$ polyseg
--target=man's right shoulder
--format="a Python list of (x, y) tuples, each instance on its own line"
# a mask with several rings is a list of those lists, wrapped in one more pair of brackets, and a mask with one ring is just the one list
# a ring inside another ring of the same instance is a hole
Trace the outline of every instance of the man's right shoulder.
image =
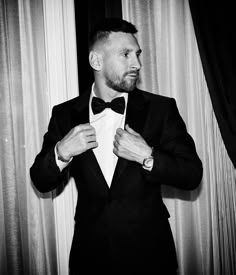
[(75, 104), (80, 101), (80, 96), (76, 96), (76, 97), (70, 99), (62, 102), (55, 105), (54, 104), (54, 108), (58, 109), (59, 107), (59, 109), (64, 108), (62, 109), (67, 108), (74, 105)]
[(87, 91), (81, 95), (79, 95), (73, 98), (68, 100), (55, 105), (54, 105), (53, 109), (60, 110), (65, 110), (73, 108), (75, 106), (80, 105), (80, 103), (84, 102), (88, 102), (90, 95), (90, 91)]

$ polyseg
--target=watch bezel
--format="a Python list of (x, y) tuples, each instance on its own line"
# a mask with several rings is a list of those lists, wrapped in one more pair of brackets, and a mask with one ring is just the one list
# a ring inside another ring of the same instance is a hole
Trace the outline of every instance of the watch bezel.
[(142, 168), (152, 168), (153, 165), (153, 161), (152, 163), (151, 165), (148, 165), (148, 162), (152, 160), (152, 162), (154, 159), (154, 157), (153, 156), (149, 156), (145, 158), (144, 158), (142, 166), (144, 167)]

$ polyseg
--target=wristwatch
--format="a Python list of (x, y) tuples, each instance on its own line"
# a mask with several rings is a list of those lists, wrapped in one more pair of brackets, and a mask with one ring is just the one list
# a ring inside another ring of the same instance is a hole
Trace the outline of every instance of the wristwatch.
[(152, 147), (152, 151), (151, 155), (145, 158), (144, 158), (142, 166), (144, 169), (152, 169), (154, 160), (153, 153), (153, 149)]
[(145, 169), (151, 169), (153, 166), (154, 159), (153, 156), (148, 156), (150, 157), (146, 157), (143, 161), (143, 163), (142, 167)]

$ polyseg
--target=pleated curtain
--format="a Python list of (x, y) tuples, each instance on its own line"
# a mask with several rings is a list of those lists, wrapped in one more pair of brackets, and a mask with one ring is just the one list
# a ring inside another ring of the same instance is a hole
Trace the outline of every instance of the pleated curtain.
[[(73, 0), (0, 0), (0, 274), (68, 274), (68, 260), (73, 231), (74, 222), (73, 218), (78, 195), (72, 179), (62, 192), (57, 191), (41, 195), (32, 185), (29, 174), (29, 169), (42, 145), (43, 136), (46, 131), (53, 105), (79, 95), (78, 82), (84, 75), (78, 75), (77, 62), (77, 48), (74, 4)], [(123, 18), (129, 20), (137, 26), (140, 45), (143, 51), (141, 59), (143, 65), (139, 87), (152, 93), (174, 97), (188, 130), (195, 140), (197, 151), (202, 161), (204, 172), (201, 186), (193, 191), (182, 191), (172, 188), (163, 187), (162, 191), (165, 203), (171, 215), (170, 222), (176, 246), (179, 265), (179, 274), (187, 275), (191, 274), (236, 274), (236, 268), (236, 183), (236, 173), (226, 151), (214, 113), (201, 63), (188, 2), (187, 0), (122, 0)]]

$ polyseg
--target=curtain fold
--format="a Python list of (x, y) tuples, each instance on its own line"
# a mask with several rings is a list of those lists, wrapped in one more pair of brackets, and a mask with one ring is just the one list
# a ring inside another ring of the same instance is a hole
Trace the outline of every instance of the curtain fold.
[[(4, 250), (1, 249), (1, 263), (0, 269), (1, 273), (9, 269), (14, 274), (17, 269), (22, 267), (22, 259), (18, 249), (21, 245), (19, 225), (19, 213), (17, 213), (16, 192), (15, 180), (16, 176), (16, 169), (14, 161), (14, 145), (12, 125), (12, 114), (7, 112), (7, 110), (12, 108), (11, 103), (11, 96), (9, 91), (11, 84), (7, 79), (9, 77), (11, 64), (8, 63), (8, 55), (15, 50), (9, 47), (8, 48), (9, 42), (6, 35), (9, 29), (6, 21), (11, 19), (6, 17), (7, 8), (1, 0), (0, 5), (0, 18), (1, 50), (0, 61), (1, 66), (0, 81), (1, 88), (0, 109), (0, 114), (1, 142), (0, 144), (1, 156), (5, 156), (5, 161), (1, 163), (1, 183), (6, 183), (1, 185), (1, 195), (0, 193), (1, 209), (0, 223), (1, 225), (1, 246)], [(7, 179), (11, 180), (9, 184), (6, 184)], [(11, 259), (9, 259), (8, 255), (12, 255)], [(11, 267), (13, 261), (15, 265)], [(17, 236), (14, 232), (17, 231)], [(9, 203), (10, 200), (13, 203)], [(17, 21), (16, 17), (15, 21)]]
[[(45, 83), (46, 85), (46, 90), (41, 92), (42, 95), (47, 97), (47, 114), (46, 119), (48, 124), (53, 106), (60, 103), (75, 97), (79, 95), (78, 85), (79, 83), (78, 79), (76, 39), (74, 0), (43, 0), (43, 8), (44, 28), (43, 32), (45, 41), (45, 60), (46, 74), (47, 78)], [(77, 190), (72, 178), (67, 185), (59, 188), (52, 193), (53, 197), (53, 205), (55, 228), (54, 236), (56, 239), (56, 243), (55, 247), (57, 256), (57, 262), (53, 263), (57, 268), (57, 274), (65, 275), (69, 273), (68, 266), (69, 255), (74, 229), (74, 216), (77, 197)], [(42, 137), (46, 129), (39, 135)]]
[(225, 3), (218, 1), (203, 3), (200, 1), (193, 1), (189, 0), (195, 30), (203, 66), (214, 110), (225, 145), (230, 158), (236, 169), (236, 95), (235, 91), (236, 87), (236, 79), (235, 81), (236, 69), (235, 65), (236, 63), (235, 46), (236, 48), (235, 29), (234, 27), (236, 22), (234, 12), (234, 4), (232, 0)]
[[(56, 263), (55, 239), (54, 235), (55, 229), (52, 221), (54, 217), (52, 199), (48, 198), (42, 201), (32, 187), (28, 170), (33, 160), (33, 157), (40, 145), (39, 132), (41, 127), (45, 127), (46, 119), (40, 116), (40, 112), (45, 112), (45, 102), (41, 93), (45, 76), (44, 58), (44, 40), (40, 31), (43, 26), (42, 1), (17, 1), (11, 0), (9, 1), (0, 1), (1, 50), (0, 54), (1, 66), (0, 82), (1, 87), (0, 108), (0, 124), (1, 132), (0, 149), (1, 201), (1, 233), (1, 251), (0, 274), (49, 274), (56, 273)], [(32, 35), (37, 32), (37, 36)]]
[(141, 1), (122, 0), (123, 18), (132, 21), (138, 28), (137, 34), (142, 50), (141, 61), (143, 65), (139, 87), (150, 92), (167, 96), (174, 97), (188, 130), (195, 140), (197, 151), (202, 161), (204, 171), (201, 186), (196, 190), (189, 192), (163, 187), (164, 201), (171, 215), (170, 222), (175, 241), (179, 266), (179, 274), (236, 274), (236, 219), (235, 215), (236, 197), (235, 192), (236, 174), (232, 163), (227, 154), (213, 110), (198, 50), (188, 0), (175, 1), (171, 0), (159, 0)]

